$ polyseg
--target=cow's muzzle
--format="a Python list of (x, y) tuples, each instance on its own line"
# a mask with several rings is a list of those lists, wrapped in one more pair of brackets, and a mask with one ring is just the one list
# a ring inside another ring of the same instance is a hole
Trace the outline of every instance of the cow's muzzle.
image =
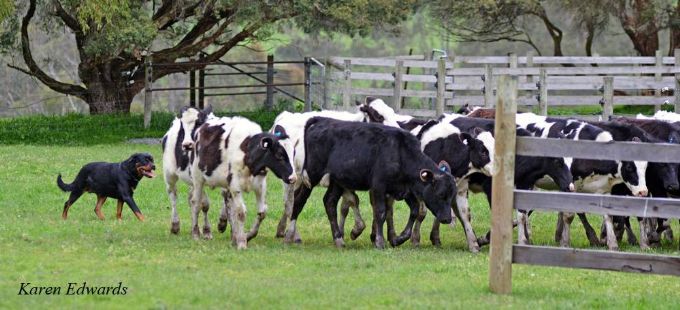
[(295, 184), (297, 181), (297, 175), (293, 173), (293, 174), (290, 175), (285, 181), (289, 184)]

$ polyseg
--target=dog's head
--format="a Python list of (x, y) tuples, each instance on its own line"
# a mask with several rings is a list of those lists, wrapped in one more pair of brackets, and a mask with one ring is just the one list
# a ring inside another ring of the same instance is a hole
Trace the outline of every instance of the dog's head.
[(150, 154), (146, 153), (136, 153), (132, 155), (127, 159), (123, 162), (129, 172), (135, 176), (140, 179), (145, 176), (151, 178), (155, 177), (154, 171), (156, 167), (153, 158)]

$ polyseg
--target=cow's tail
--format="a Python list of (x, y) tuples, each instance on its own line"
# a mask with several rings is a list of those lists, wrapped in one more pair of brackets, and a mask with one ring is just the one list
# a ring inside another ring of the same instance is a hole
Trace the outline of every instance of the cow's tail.
[(73, 191), (75, 180), (73, 183), (69, 184), (67, 184), (63, 182), (61, 174), (59, 174), (57, 178), (57, 184), (60, 189), (65, 192), (69, 192)]

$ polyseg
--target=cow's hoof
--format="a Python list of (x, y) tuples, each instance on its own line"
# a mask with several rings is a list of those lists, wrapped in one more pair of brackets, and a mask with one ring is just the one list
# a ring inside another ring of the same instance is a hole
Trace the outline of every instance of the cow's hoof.
[(361, 227), (362, 228), (357, 227), (353, 228), (350, 234), (351, 241), (352, 240), (356, 240), (362, 233), (365, 228), (365, 226)]
[(192, 236), (194, 240), (199, 240), (200, 238), (200, 231), (198, 227), (199, 226), (194, 226), (192, 230)]
[(481, 237), (477, 239), (477, 242), (480, 247), (483, 246), (484, 246), (489, 244), (489, 240), (485, 237), (483, 238)]
[(385, 245), (384, 239), (381, 237), (376, 237), (374, 243), (374, 244), (377, 249), (384, 249)]
[(434, 247), (441, 247), (441, 242), (439, 238), (434, 238), (436, 239), (431, 239), (431, 242)]
[(480, 247), (477, 245), (472, 245), (474, 246), (470, 246), (469, 249), (471, 253), (479, 253), (480, 251)]
[(374, 243), (376, 242), (376, 237), (375, 233), (371, 233), (370, 238), (371, 242)]
[(225, 219), (220, 219), (218, 225), (218, 230), (220, 233), (224, 233), (225, 232), (228, 225), (228, 221)]
[(178, 222), (172, 222), (171, 227), (171, 233), (177, 235), (179, 233), (180, 229), (180, 223)]
[(343, 248), (344, 246), (344, 240), (341, 238), (336, 238), (335, 241), (335, 246), (338, 248)]
[(243, 250), (247, 249), (247, 243), (244, 241), (240, 241), (238, 242), (237, 243), (237, 250)]
[(283, 240), (284, 244), (290, 244), (294, 242), (296, 242), (295, 233), (296, 232), (291, 231), (287, 231), (285, 234), (284, 238)]
[(211, 229), (207, 227), (204, 227), (203, 232), (203, 238), (206, 240), (212, 240), (213, 238), (211, 231)]

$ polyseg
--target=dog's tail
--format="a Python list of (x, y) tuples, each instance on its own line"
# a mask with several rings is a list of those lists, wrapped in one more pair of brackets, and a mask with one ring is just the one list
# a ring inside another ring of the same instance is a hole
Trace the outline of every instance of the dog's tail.
[(63, 182), (61, 174), (59, 174), (57, 178), (57, 184), (59, 188), (63, 191), (67, 192), (71, 192), (73, 189), (73, 183), (69, 184), (67, 184)]

